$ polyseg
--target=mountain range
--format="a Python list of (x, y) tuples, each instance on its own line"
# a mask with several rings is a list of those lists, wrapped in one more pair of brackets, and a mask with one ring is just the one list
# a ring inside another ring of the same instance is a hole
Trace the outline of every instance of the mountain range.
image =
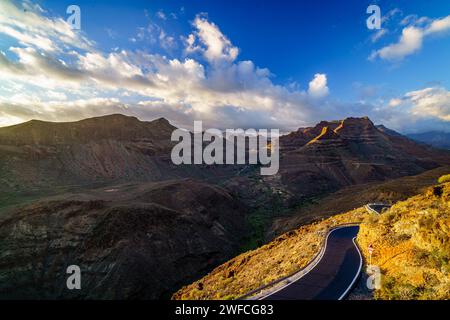
[[(183, 285), (191, 282), (238, 253), (255, 237), (255, 229), (262, 228), (262, 235), (279, 212), (287, 216), (309, 199), (327, 195), (346, 187), (369, 183), (375, 183), (417, 174), (450, 163), (450, 152), (423, 145), (384, 127), (375, 126), (369, 118), (349, 118), (338, 121), (323, 121), (313, 127), (301, 128), (280, 138), (280, 171), (274, 176), (260, 176), (256, 166), (202, 165), (174, 165), (169, 158), (174, 143), (169, 140), (174, 127), (165, 119), (143, 122), (134, 117), (111, 115), (66, 123), (54, 123), (35, 120), (9, 127), (0, 128), (0, 274), (0, 297), (29, 298), (147, 298), (151, 299), (168, 297)], [(79, 265), (83, 273), (83, 288), (79, 292), (65, 289), (65, 268), (72, 264)]]
[(425, 143), (434, 147), (445, 149), (450, 149), (450, 133), (446, 132), (436, 131), (429, 131), (431, 132), (427, 132), (415, 134), (409, 134), (408, 137), (416, 141), (423, 143)]

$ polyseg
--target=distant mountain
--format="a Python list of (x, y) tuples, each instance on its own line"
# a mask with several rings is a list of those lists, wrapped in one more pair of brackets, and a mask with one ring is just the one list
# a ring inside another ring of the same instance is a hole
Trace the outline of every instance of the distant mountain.
[(437, 131), (429, 131), (431, 132), (427, 132), (416, 134), (410, 134), (407, 136), (416, 141), (428, 144), (437, 148), (450, 149), (450, 133)]
[(18, 146), (23, 145), (47, 145), (51, 146), (62, 145), (80, 144), (103, 140), (131, 141), (142, 140), (152, 143), (161, 148), (169, 147), (170, 136), (175, 127), (170, 124), (168, 120), (162, 118), (149, 122), (143, 122), (134, 117), (126, 116), (118, 114), (104, 116), (87, 119), (75, 122), (50, 122), (35, 120), (12, 126), (0, 128), (0, 144), (5, 144)]
[(213, 167), (206, 169), (199, 166), (175, 166), (170, 159), (171, 150), (175, 143), (170, 140), (172, 133), (176, 128), (163, 118), (148, 122), (139, 121), (137, 118), (116, 114), (107, 116), (93, 118), (75, 122), (57, 123), (33, 120), (19, 125), (0, 128), (0, 192), (4, 187), (9, 191), (21, 191), (53, 189), (57, 186), (81, 186), (88, 187), (92, 185), (116, 183), (157, 181), (189, 177), (204, 177), (213, 174), (219, 176), (237, 169), (230, 167), (219, 170)]

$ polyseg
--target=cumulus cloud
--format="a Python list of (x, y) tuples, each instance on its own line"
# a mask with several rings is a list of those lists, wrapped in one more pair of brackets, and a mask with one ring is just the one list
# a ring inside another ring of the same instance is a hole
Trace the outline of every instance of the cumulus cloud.
[(443, 121), (450, 122), (450, 92), (444, 88), (438, 87), (433, 87), (407, 93), (403, 99), (403, 103), (411, 105), (411, 112), (415, 117), (420, 118), (435, 118), (439, 119)]
[(425, 29), (425, 33), (428, 34), (438, 33), (448, 31), (450, 30), (450, 15), (446, 17), (441, 19), (435, 20), (430, 24), (428, 28)]
[[(219, 27), (204, 16), (197, 16), (193, 23), (194, 31), (186, 37), (187, 46), (184, 59), (176, 59), (140, 51), (125, 50), (109, 52), (103, 52), (91, 47), (80, 48), (56, 41), (58, 49), (26, 43), (17, 38), (17, 45), (8, 49), (8, 54), (0, 53), (0, 70), (4, 82), (0, 86), (0, 93), (5, 92), (3, 104), (16, 105), (18, 110), (26, 110), (28, 98), (29, 113), (21, 112), (25, 120), (38, 112), (39, 117), (53, 119), (55, 114), (65, 119), (87, 116), (87, 112), (79, 113), (90, 108), (101, 113), (107, 110), (118, 112), (114, 104), (121, 106), (126, 99), (127, 113), (137, 112), (146, 117), (166, 115), (180, 123), (189, 125), (195, 117), (222, 128), (237, 122), (244, 127), (262, 126), (275, 127), (287, 130), (311, 123), (320, 118), (321, 106), (315, 106), (314, 98), (325, 96), (328, 92), (326, 76), (318, 73), (311, 83), (309, 92), (274, 84), (269, 69), (257, 67), (252, 61), (237, 61), (239, 49), (222, 33)], [(9, 92), (6, 83), (24, 84), (22, 90), (34, 93), (20, 98)], [(39, 95), (39, 102), (34, 98), (39, 87), (53, 94), (49, 96)], [(39, 21), (43, 20), (50, 25), (59, 19), (39, 17), (39, 13), (34, 13)], [(70, 101), (90, 101), (83, 108)], [(10, 119), (17, 119), (18, 114), (12, 115), (12, 107), (8, 107)], [(15, 26), (22, 35), (28, 35), (28, 31)], [(92, 101), (96, 97), (104, 97), (109, 100)], [(53, 31), (49, 30), (48, 40), (53, 38)], [(61, 106), (51, 111), (48, 106)], [(160, 33), (159, 37), (168, 39), (166, 35)], [(75, 43), (84, 43), (79, 38)], [(101, 103), (106, 104), (100, 108)]]
[(17, 40), (21, 45), (28, 46), (49, 51), (61, 51), (65, 48), (72, 47), (86, 49), (93, 47), (94, 43), (79, 33), (74, 31), (68, 23), (61, 18), (49, 18), (44, 16), (44, 10), (38, 6), (31, 6), (28, 2), (24, 2), (21, 8), (14, 5), (10, 0), (0, 1), (0, 33)]
[(314, 75), (314, 79), (309, 83), (309, 87), (308, 92), (312, 97), (318, 98), (322, 98), (328, 95), (329, 91), (329, 89), (327, 86), (327, 78), (326, 74), (321, 74), (319, 73)]
[[(411, 92), (390, 105), (371, 105), (367, 103), (347, 104), (334, 101), (329, 97), (328, 78), (324, 72), (315, 74), (309, 84), (290, 86), (275, 84), (271, 71), (258, 66), (251, 60), (241, 61), (238, 57), (239, 50), (218, 26), (202, 15), (195, 18), (192, 32), (186, 35), (184, 55), (177, 58), (136, 50), (119, 50), (104, 52), (94, 47), (93, 42), (79, 33), (72, 34), (69, 30), (55, 28), (54, 24), (65, 23), (61, 19), (44, 16), (44, 11), (36, 9), (30, 15), (22, 10), (15, 10), (9, 1), (1, 1), (2, 6), (17, 15), (17, 21), (0, 20), (0, 25), (6, 28), (0, 29), (0, 35), (14, 36), (15, 44), (0, 51), (0, 125), (12, 124), (36, 118), (43, 120), (68, 121), (112, 113), (120, 113), (136, 116), (145, 120), (163, 116), (180, 126), (189, 128), (195, 120), (203, 120), (205, 125), (220, 128), (246, 127), (263, 128), (279, 128), (283, 131), (295, 130), (299, 127), (311, 125), (319, 120), (343, 117), (368, 115), (377, 120), (398, 128), (412, 119), (417, 119), (421, 113), (440, 121), (446, 121), (447, 117), (448, 93), (445, 89)], [(434, 34), (446, 28), (445, 20), (435, 24), (428, 22), (428, 28)], [(160, 43), (163, 39), (170, 41), (166, 34), (161, 34), (162, 29), (152, 29), (152, 34), (157, 38), (155, 43)], [(54, 27), (41, 29), (40, 22)], [(21, 24), (30, 17), (34, 18), (25, 26)], [(51, 42), (35, 40), (37, 35)], [(149, 33), (147, 29), (142, 36), (146, 39)], [(7, 28), (12, 28), (20, 34), (16, 34)], [(67, 40), (73, 36), (74, 42)]]
[(406, 56), (411, 54), (417, 51), (422, 47), (423, 37), (423, 31), (415, 27), (410, 27), (403, 29), (402, 34), (398, 43), (391, 44), (377, 51), (372, 53), (369, 59), (373, 60), (377, 57), (387, 60), (401, 60)]
[(388, 106), (389, 105), (391, 107), (396, 107), (402, 104), (402, 99), (397, 98), (394, 98), (390, 99)]
[(400, 97), (392, 98), (386, 106), (381, 106), (373, 109), (372, 115), (384, 124), (394, 129), (404, 132), (417, 132), (431, 130), (444, 130), (448, 131), (450, 120), (450, 91), (443, 87), (429, 87), (423, 89), (411, 91), (406, 93)]
[[(199, 50), (203, 52), (204, 57), (210, 62), (217, 63), (225, 61), (228, 62), (233, 62), (237, 57), (239, 53), (239, 49), (232, 45), (231, 41), (221, 32), (217, 25), (203, 17), (199, 15), (194, 19), (193, 25), (196, 29), (194, 34), (189, 35), (187, 42), (188, 46), (186, 51), (190, 52)], [(201, 44), (195, 45), (196, 39)]]
[(432, 35), (443, 33), (450, 30), (450, 16), (434, 20), (419, 18), (409, 16), (403, 20), (403, 23), (413, 24), (402, 29), (402, 33), (397, 43), (393, 43), (373, 52), (369, 57), (370, 61), (378, 58), (392, 61), (397, 60), (401, 60), (405, 57), (419, 51), (422, 47), (424, 39)]

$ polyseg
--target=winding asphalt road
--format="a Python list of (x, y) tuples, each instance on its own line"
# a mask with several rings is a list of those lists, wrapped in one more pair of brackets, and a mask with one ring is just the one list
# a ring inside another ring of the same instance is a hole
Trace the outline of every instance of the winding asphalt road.
[(296, 281), (290, 283), (276, 291), (265, 296), (262, 300), (339, 300), (345, 298), (355, 283), (360, 274), (362, 265), (362, 258), (359, 250), (355, 243), (355, 238), (359, 230), (359, 226), (348, 226), (335, 229), (328, 234), (325, 246), (326, 248), (322, 257), (312, 270)]

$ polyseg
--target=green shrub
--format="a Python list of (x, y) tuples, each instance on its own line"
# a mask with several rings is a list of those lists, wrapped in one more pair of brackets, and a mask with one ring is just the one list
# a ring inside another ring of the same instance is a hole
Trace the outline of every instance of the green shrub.
[(450, 174), (445, 175), (442, 176), (438, 179), (438, 183), (442, 184), (443, 183), (450, 182)]

